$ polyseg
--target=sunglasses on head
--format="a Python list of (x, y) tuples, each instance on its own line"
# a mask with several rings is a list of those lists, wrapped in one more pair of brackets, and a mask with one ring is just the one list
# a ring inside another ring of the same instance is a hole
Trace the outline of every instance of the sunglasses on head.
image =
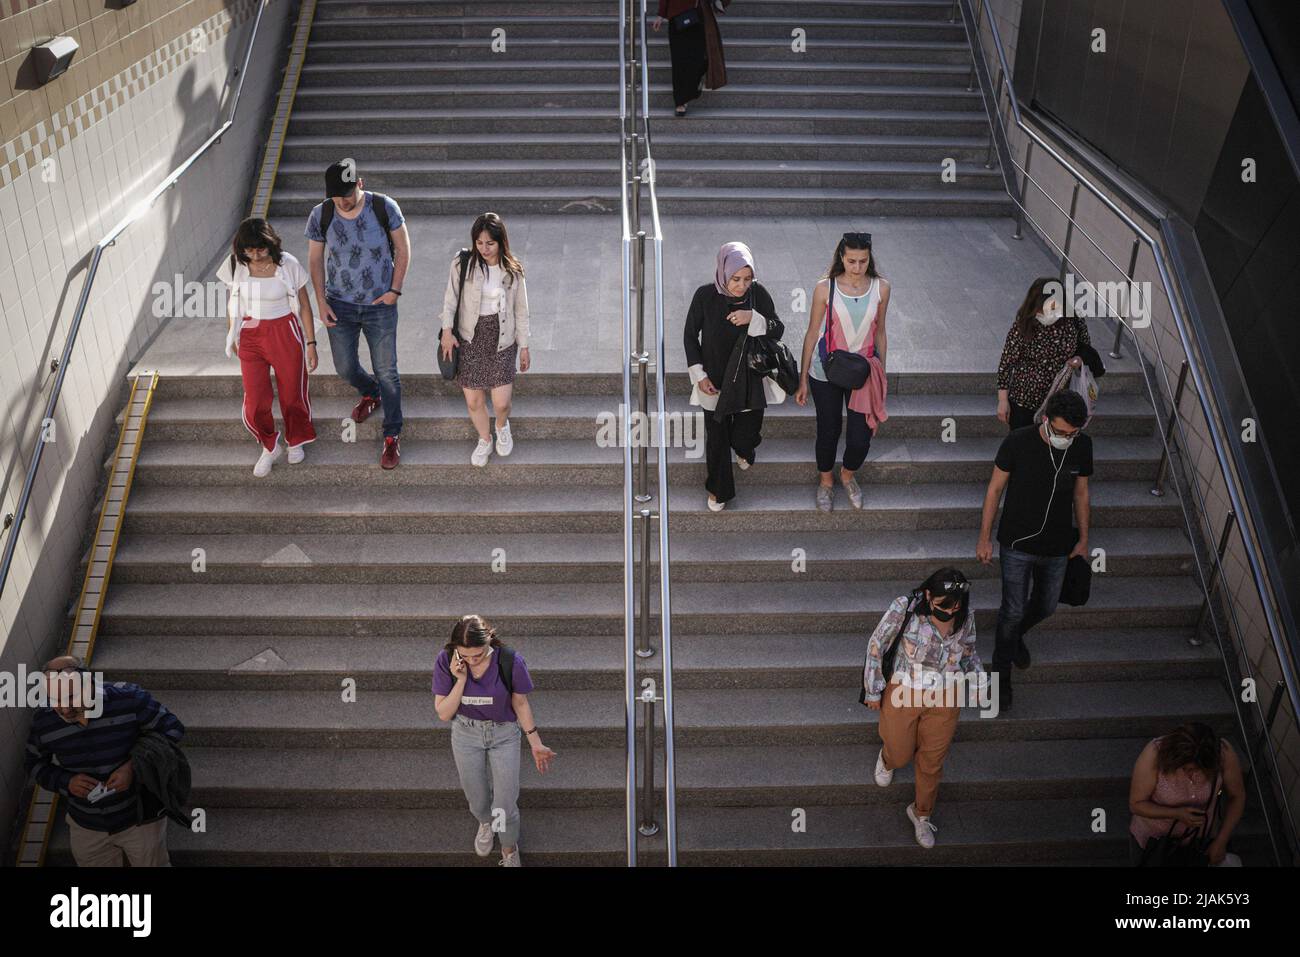
[(863, 232), (845, 232), (842, 237), (842, 241), (848, 246), (854, 248), (871, 248), (872, 238), (871, 233)]

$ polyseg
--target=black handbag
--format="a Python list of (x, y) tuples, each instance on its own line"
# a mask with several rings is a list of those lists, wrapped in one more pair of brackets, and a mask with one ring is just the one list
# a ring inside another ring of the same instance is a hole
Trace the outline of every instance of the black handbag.
[(1072, 606), (1084, 606), (1089, 599), (1092, 573), (1090, 564), (1087, 558), (1083, 556), (1074, 556), (1068, 561), (1059, 599), (1060, 603)]
[[(920, 598), (914, 594), (908, 600), (907, 611), (901, 624), (887, 648), (882, 650), (881, 659), (882, 674), (885, 678), (887, 691), (894, 668), (899, 644)], [(862, 684), (859, 691), (859, 704), (867, 705), (866, 691), (865, 684)], [(863, 673), (865, 676), (867, 662), (864, 657)]]
[(456, 306), (453, 316), (453, 323), (450, 330), (456, 342), (452, 350), (450, 359), (444, 357), (444, 351), (439, 341), (436, 349), (439, 367), (442, 378), (447, 381), (454, 380), (458, 374), (461, 343), (457, 328), (459, 313), (470, 257), (468, 248), (462, 248), (459, 254), (460, 270)]
[[(868, 381), (871, 371), (870, 361), (860, 354), (846, 350), (829, 351), (823, 362), (823, 368), (828, 382), (839, 387), (852, 391), (861, 388)], [(833, 279), (830, 284), (830, 293), (828, 304), (826, 337), (829, 344), (830, 327), (833, 320), (833, 303), (835, 284)]]
[(702, 15), (697, 5), (696, 7), (675, 16), (670, 19), (670, 26), (674, 32), (686, 30), (699, 25), (702, 21)]

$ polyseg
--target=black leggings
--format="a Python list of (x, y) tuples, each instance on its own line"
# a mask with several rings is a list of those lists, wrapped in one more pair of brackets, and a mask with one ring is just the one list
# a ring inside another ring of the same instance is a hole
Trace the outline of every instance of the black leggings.
[(848, 421), (843, 467), (846, 471), (855, 472), (863, 465), (868, 453), (872, 436), (864, 414), (847, 408), (851, 391), (810, 376), (809, 385), (816, 411), (817, 431), (815, 450), (818, 472), (830, 472), (834, 465), (846, 410)]

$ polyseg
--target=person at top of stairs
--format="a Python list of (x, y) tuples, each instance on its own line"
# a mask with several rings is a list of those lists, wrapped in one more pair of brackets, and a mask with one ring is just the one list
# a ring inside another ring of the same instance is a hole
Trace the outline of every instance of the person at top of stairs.
[(1012, 707), (1011, 664), (1026, 670), (1032, 661), (1023, 635), (1053, 614), (1058, 604), (1069, 560), (1077, 556), (1087, 557), (1090, 518), (1089, 477), (1093, 471), (1092, 439), (1081, 431), (1087, 420), (1087, 407), (1082, 395), (1064, 389), (1048, 398), (1041, 424), (1015, 430), (1001, 442), (984, 500), (976, 557), (985, 565), (992, 564), (991, 528), (1004, 490), (1007, 496), (998, 529), (1002, 588), (992, 668), (998, 675), (999, 711), (1006, 712)]
[(496, 421), (496, 450), (499, 456), (510, 456), (514, 444), (509, 421), (516, 368), (523, 373), (530, 369), (529, 337), (529, 313), (524, 266), (511, 252), (505, 224), (496, 213), (488, 212), (476, 217), (470, 231), (472, 246), (453, 257), (442, 307), (440, 348), (444, 359), (450, 360), (454, 351), (459, 351), (455, 381), (463, 390), (470, 418), (480, 438), (471, 456), (472, 465), (485, 467), (493, 447), (491, 424), (487, 410), (489, 393)]
[(501, 833), (502, 867), (521, 867), (519, 848), (520, 818), (517, 804), (519, 789), (520, 737), (527, 737), (538, 772), (546, 774), (556, 753), (543, 744), (527, 696), (534, 686), (522, 656), (502, 644), (495, 631), (480, 615), (465, 615), (454, 625), (450, 641), (436, 658), (432, 682), (436, 713), (443, 721), (452, 721), (452, 750), (460, 781), (474, 818), (480, 823), (474, 841), (475, 853), (484, 858), (491, 853), (495, 833)]
[(784, 402), (785, 394), (769, 376), (750, 376), (741, 349), (744, 336), (767, 336), (779, 341), (784, 330), (769, 291), (756, 281), (753, 254), (743, 242), (728, 242), (719, 249), (714, 281), (700, 286), (694, 294), (685, 323), (684, 345), (693, 388), (689, 404), (705, 408), (706, 455), (708, 508), (720, 512), (735, 495), (732, 452), (741, 471), (752, 467), (760, 440), (765, 406)]
[(894, 599), (868, 641), (863, 677), (863, 704), (880, 713), (878, 729), (882, 743), (873, 774), (876, 785), (887, 788), (895, 770), (915, 760), (915, 799), (905, 812), (913, 825), (917, 842), (924, 848), (933, 847), (936, 828), (930, 821), (944, 764), (963, 707), (979, 703), (978, 683), (984, 681), (984, 671), (976, 649), (975, 617), (970, 612), (970, 583), (960, 571), (951, 567), (939, 569), (910, 594)]
[[(885, 367), (887, 340), (885, 321), (892, 286), (878, 273), (869, 232), (845, 232), (836, 248), (829, 271), (815, 286), (802, 352), (800, 386), (794, 401), (804, 407), (811, 390), (817, 417), (815, 452), (820, 479), (816, 494), (816, 508), (828, 512), (833, 508), (834, 485), (832, 471), (847, 408), (848, 424), (845, 450), (839, 476), (853, 509), (863, 508), (862, 492), (854, 474), (865, 462), (877, 425), (887, 419)], [(827, 360), (841, 350), (859, 357), (868, 377), (857, 389), (830, 380), (826, 370)]]
[(724, 11), (730, 0), (711, 0), (707, 4), (697, 0), (659, 0), (653, 30), (658, 32), (667, 21), (676, 117), (686, 116), (688, 103), (699, 97), (703, 88), (720, 89), (726, 82), (725, 67), (721, 37), (715, 13)]
[[(304, 232), (309, 242), (309, 268), (323, 323), (327, 327), (336, 372), (361, 394), (350, 418), (360, 425), (382, 404), (384, 410), (382, 468), (391, 470), (399, 464), (402, 423), (401, 386), (396, 357), (397, 304), (412, 256), (409, 237), (399, 205), (388, 196), (366, 191), (354, 161), (347, 159), (330, 165), (325, 172), (325, 201), (312, 209)], [(362, 368), (358, 358), (359, 337), (364, 334), (370, 353), (374, 375)]]
[(262, 450), (252, 472), (257, 477), (266, 477), (283, 453), (272, 413), (273, 390), (270, 373), (274, 369), (290, 464), (300, 463), (305, 457), (304, 446), (316, 439), (309, 395), (309, 373), (316, 370), (318, 362), (313, 313), (307, 288), (309, 276), (296, 257), (282, 249), (281, 239), (266, 219), (248, 218), (241, 223), (232, 242), (232, 251), (219, 268), (216, 277), (228, 285), (226, 355), (238, 355), (244, 391), (242, 419), (244, 425), (258, 441)]

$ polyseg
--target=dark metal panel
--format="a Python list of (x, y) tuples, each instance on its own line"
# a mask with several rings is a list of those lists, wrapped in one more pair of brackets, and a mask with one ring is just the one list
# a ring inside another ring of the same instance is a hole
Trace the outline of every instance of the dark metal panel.
[(1105, 122), (1107, 131), (1108, 155), (1124, 163), (1135, 150), (1139, 129), (1140, 104), (1153, 34), (1161, 27), (1156, 6), (1143, 0), (1133, 0), (1124, 6), (1121, 34), (1112, 47), (1116, 66)]
[(1220, 0), (1191, 0), (1192, 15), (1173, 125), (1160, 179), (1163, 191), (1186, 217), (1194, 218), (1203, 200), (1238, 104), (1249, 70), (1235, 32)]
[[(1096, 145), (1105, 153), (1115, 156), (1116, 144), (1106, 119), (1117, 74), (1133, 67), (1120, 61), (1120, 40), (1125, 0), (1093, 0), (1087, 28), (1087, 55), (1080, 74), (1080, 102), (1078, 112), (1080, 128), (1094, 131)], [(1105, 52), (1093, 52), (1093, 30), (1104, 30)]]
[(1153, 7), (1158, 27), (1154, 30), (1144, 71), (1137, 116), (1137, 133), (1132, 153), (1121, 161), (1142, 180), (1163, 191), (1162, 180), (1177, 101), (1180, 76), (1186, 51), (1191, 5), (1185, 0), (1145, 0)]

